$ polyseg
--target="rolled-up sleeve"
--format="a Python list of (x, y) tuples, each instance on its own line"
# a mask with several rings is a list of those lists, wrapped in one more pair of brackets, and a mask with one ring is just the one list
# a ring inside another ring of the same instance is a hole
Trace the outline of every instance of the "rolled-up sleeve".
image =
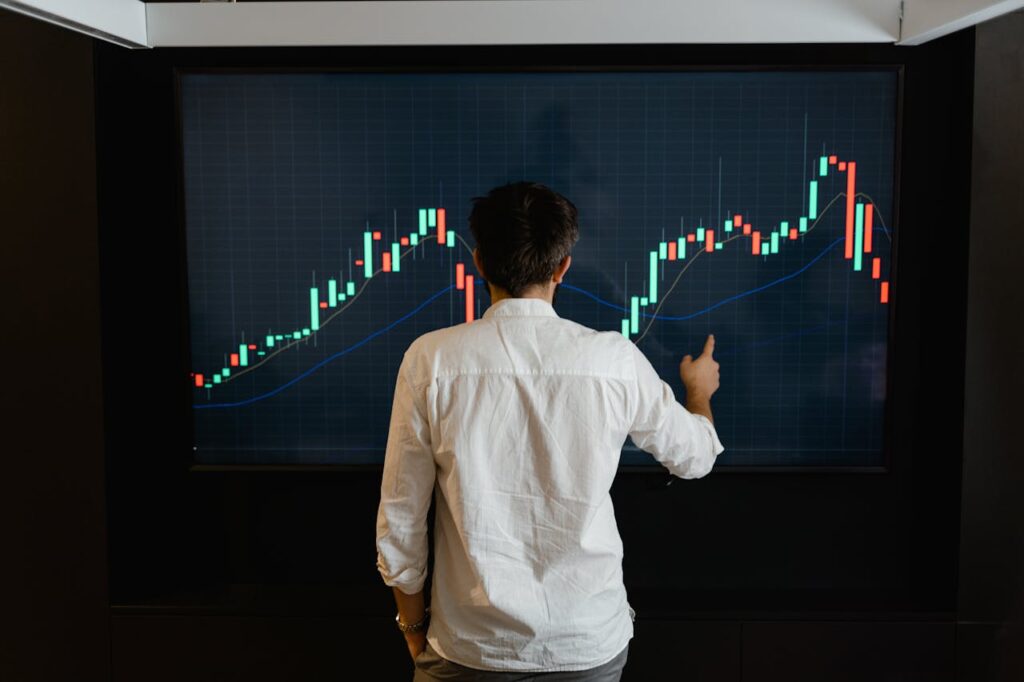
[(376, 527), (377, 567), (387, 585), (396, 587), (407, 594), (414, 594), (424, 588), (429, 551), (427, 528), (427, 517), (436, 475), (427, 416), (425, 390), (416, 390), (409, 380), (406, 354), (398, 373), (384, 462), (380, 501)]
[(648, 359), (634, 344), (629, 343), (636, 376), (635, 409), (629, 435), (636, 446), (650, 453), (674, 475), (686, 479), (700, 478), (710, 472), (719, 454), (724, 450), (711, 421), (704, 416), (689, 412), (676, 400), (671, 386), (660, 378)]

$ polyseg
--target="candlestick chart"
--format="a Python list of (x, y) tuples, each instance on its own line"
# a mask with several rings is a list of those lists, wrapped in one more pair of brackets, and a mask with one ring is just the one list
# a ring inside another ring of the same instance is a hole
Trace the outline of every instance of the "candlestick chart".
[[(211, 463), (381, 463), (397, 370), (407, 345), (427, 330), (479, 321), (490, 301), (486, 285), (474, 268), (467, 220), (472, 198), (508, 181), (540, 181), (565, 195), (579, 207), (580, 235), (569, 271), (554, 300), (558, 315), (635, 342), (683, 400), (677, 364), (684, 353), (698, 354), (707, 334), (714, 333), (723, 382), (713, 401), (716, 427), (726, 449), (719, 463), (758, 466), (875, 466), (881, 463), (892, 283), (896, 81), (889, 71), (529, 72), (525, 73), (183, 73), (181, 115), (192, 387), (196, 461)], [(627, 441), (622, 463), (656, 464)]]

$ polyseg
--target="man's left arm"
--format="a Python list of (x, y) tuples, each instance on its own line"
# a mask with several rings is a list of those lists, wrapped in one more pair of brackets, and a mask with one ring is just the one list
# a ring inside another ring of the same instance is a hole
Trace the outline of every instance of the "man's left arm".
[[(401, 621), (406, 624), (419, 623), (425, 615), (424, 590), (429, 552), (427, 518), (436, 475), (427, 416), (425, 391), (415, 388), (410, 381), (406, 355), (399, 370), (393, 403), (381, 485), (381, 497), (377, 519), (377, 565), (386, 585), (392, 586)], [(425, 631), (405, 635), (410, 654), (413, 658), (425, 648)]]

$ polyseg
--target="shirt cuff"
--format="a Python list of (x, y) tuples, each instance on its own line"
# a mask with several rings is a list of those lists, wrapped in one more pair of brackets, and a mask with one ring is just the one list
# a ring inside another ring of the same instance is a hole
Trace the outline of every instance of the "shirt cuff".
[(711, 439), (712, 449), (712, 455), (715, 457), (724, 451), (724, 447), (720, 441), (715, 428), (710, 419), (703, 415), (694, 413), (694, 415), (705, 429)]
[(385, 567), (382, 561), (378, 560), (377, 566), (385, 584), (391, 587), (396, 587), (409, 596), (417, 593), (424, 589), (426, 577), (426, 570), (405, 569), (395, 574), (391, 574)]

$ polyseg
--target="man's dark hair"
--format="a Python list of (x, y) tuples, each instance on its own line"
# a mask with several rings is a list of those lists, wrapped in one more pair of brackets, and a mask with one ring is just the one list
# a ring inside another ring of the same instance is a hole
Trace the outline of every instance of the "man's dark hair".
[(469, 227), (475, 239), (478, 253), (487, 281), (508, 291), (512, 297), (520, 297), (527, 286), (547, 283), (562, 260), (568, 255), (578, 238), (577, 209), (573, 203), (560, 194), (539, 183), (529, 182), (517, 182), (494, 188), (484, 197), (475, 197), (469, 219)]

